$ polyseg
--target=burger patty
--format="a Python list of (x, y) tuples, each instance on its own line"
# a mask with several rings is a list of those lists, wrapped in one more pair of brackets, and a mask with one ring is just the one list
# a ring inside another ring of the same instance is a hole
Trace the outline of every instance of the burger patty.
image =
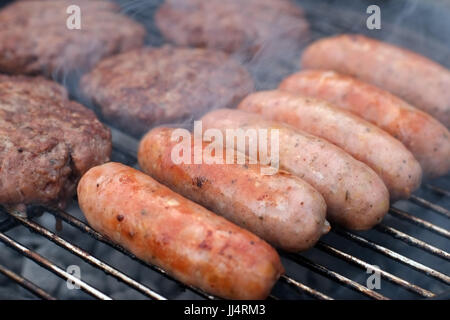
[(155, 18), (156, 24), (164, 36), (172, 42), (179, 45), (201, 47), (214, 48), (230, 52), (240, 52), (252, 55), (259, 54), (265, 54), (266, 47), (279, 48), (281, 42), (295, 43), (300, 41), (308, 32), (308, 25), (300, 8), (289, 0), (166, 0), (157, 11)]
[(33, 78), (25, 76), (10, 76), (0, 75), (0, 204), (12, 205), (21, 204), (48, 204), (63, 207), (68, 199), (75, 194), (75, 188), (81, 176), (90, 168), (108, 161), (111, 151), (111, 137), (110, 132), (96, 117), (94, 113), (76, 102), (69, 100), (65, 89), (58, 84), (40, 77)]
[[(146, 32), (144, 27), (118, 12), (119, 7), (112, 2), (100, 0), (24, 0), (11, 3), (0, 11), (0, 72), (11, 74), (41, 74), (58, 79), (74, 71), (84, 72), (98, 62), (101, 58), (142, 46)], [(66, 11), (70, 5), (79, 5), (81, 12), (81, 29), (70, 30), (65, 23), (70, 15)]]
[(253, 84), (250, 76), (244, 67), (224, 53), (219, 51), (203, 49), (177, 48), (169, 46), (158, 48), (142, 48), (108, 58), (99, 63), (91, 72), (84, 75), (81, 81), (81, 88), (86, 97), (92, 99), (92, 103), (100, 108), (102, 115), (110, 122), (135, 136), (139, 136), (146, 132), (153, 126), (159, 124), (168, 124), (198, 116), (210, 109), (229, 107), (233, 106), (253, 90)]

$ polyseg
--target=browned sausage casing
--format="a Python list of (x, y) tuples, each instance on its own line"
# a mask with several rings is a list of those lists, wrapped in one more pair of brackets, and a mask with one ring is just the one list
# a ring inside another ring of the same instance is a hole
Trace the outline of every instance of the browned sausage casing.
[(400, 142), (387, 133), (376, 126), (344, 110), (335, 107), (324, 101), (305, 97), (284, 91), (267, 91), (251, 94), (241, 102), (238, 108), (242, 110), (258, 113), (268, 119), (287, 123), (297, 128), (327, 140), (337, 145), (359, 160), (365, 163), (370, 167), (381, 177), (388, 188), (392, 199), (408, 198), (412, 192), (420, 186), (422, 174), (420, 165), (408, 149)]
[(410, 150), (421, 165), (425, 177), (431, 178), (446, 174), (450, 169), (450, 133), (441, 123), (429, 115), (413, 107), (401, 99), (383, 90), (352, 77), (329, 71), (315, 71), (311, 70), (300, 72), (289, 77), (282, 82), (280, 89), (303, 95), (326, 100), (336, 106), (347, 110), (373, 123), (392, 135), (399, 140)]
[(262, 299), (266, 297), (283, 270), (278, 254), (272, 247), (258, 237), (172, 191), (145, 174), (119, 163), (110, 163), (90, 169), (82, 178), (78, 187), (78, 197), (80, 206), (91, 226), (115, 242), (120, 244), (140, 258), (152, 264), (159, 266), (184, 283), (195, 286), (220, 297), (232, 299)]
[[(238, 165), (236, 157), (233, 164), (226, 164), (226, 150), (223, 150), (223, 163), (194, 163), (194, 139), (188, 142), (191, 149), (191, 162), (176, 164), (171, 157), (175, 146), (183, 140), (175, 135), (175, 129), (167, 128), (156, 128), (149, 132), (141, 142), (138, 155), (140, 167), (160, 182), (189, 199), (198, 203), (242, 227), (247, 229), (274, 245), (289, 251), (298, 251), (305, 250), (313, 246), (321, 236), (329, 230), (329, 223), (325, 220), (326, 214), (326, 204), (320, 193), (307, 183), (297, 177), (282, 171), (268, 175), (261, 170), (263, 166), (246, 162)], [(209, 143), (203, 143), (203, 158), (207, 156)]]
[(450, 128), (450, 78), (450, 71), (443, 66), (425, 57), (393, 45), (359, 35), (341, 35), (334, 37), (326, 38), (315, 42), (306, 49), (302, 57), (302, 67), (309, 69), (315, 69), (332, 70), (357, 77), (367, 82), (389, 91), (437, 118), (446, 126)]
[[(279, 140), (279, 160), (280, 168), (298, 176), (310, 184), (321, 193), (327, 204), (327, 213), (329, 219), (350, 229), (360, 230), (369, 229), (382, 220), (389, 207), (389, 192), (380, 177), (369, 167), (363, 163), (355, 159), (343, 150), (327, 141), (279, 122), (266, 120), (259, 115), (238, 110), (220, 109), (209, 113), (202, 118), (203, 129), (215, 128), (224, 131), (232, 129), (241, 129), (245, 131), (249, 129), (269, 129), (267, 136), (272, 136), (274, 128), (278, 130)], [(246, 152), (250, 143), (253, 139), (249, 135), (248, 143), (241, 152)], [(272, 150), (271, 139), (268, 139), (269, 150)]]

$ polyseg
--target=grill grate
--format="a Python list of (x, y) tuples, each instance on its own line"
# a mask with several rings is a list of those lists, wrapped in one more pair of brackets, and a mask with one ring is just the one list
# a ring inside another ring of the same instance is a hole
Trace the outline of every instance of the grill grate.
[[(37, 222), (34, 216), (42, 214), (51, 214), (57, 219), (74, 227), (79, 231), (117, 250), (163, 276), (170, 279), (199, 297), (205, 299), (217, 299), (198, 289), (182, 284), (168, 275), (161, 269), (138, 259), (132, 254), (115, 244), (69, 213), (61, 209), (37, 207), (32, 209), (29, 217), (24, 217), (19, 214), (3, 208), (10, 218), (0, 224), (0, 241), (64, 280), (69, 280), (80, 286), (82, 290), (97, 299), (112, 299), (105, 293), (100, 291), (84, 281), (79, 279), (68, 273), (53, 262), (33, 251), (5, 234), (10, 229), (17, 227), (24, 227), (36, 234), (47, 239), (67, 251), (151, 299), (163, 300), (168, 298), (98, 258), (43, 226)], [(417, 298), (432, 298), (444, 292), (434, 292), (424, 288), (382, 268), (377, 267), (361, 258), (345, 252), (340, 249), (321, 240), (314, 247), (325, 254), (336, 258), (347, 264), (355, 266), (361, 269), (372, 269), (379, 272), (381, 277), (393, 284), (415, 294)], [(437, 280), (446, 286), (450, 286), (450, 275), (439, 271), (377, 243), (368, 237), (333, 226), (332, 233), (343, 237), (358, 245), (381, 254), (388, 258), (399, 262), (420, 272), (424, 276)], [(356, 279), (352, 279), (302, 254), (280, 252), (281, 256), (297, 266), (301, 266), (314, 273), (319, 274), (366, 297), (379, 300), (393, 298), (368, 288)], [(374, 228), (385, 237), (403, 241), (408, 247), (415, 247), (444, 261), (449, 261), (450, 253), (384, 223)], [(426, 230), (440, 237), (448, 239), (450, 234), (449, 230), (431, 223), (403, 210), (391, 207), (389, 216), (398, 218), (411, 224), (418, 228)], [(138, 142), (128, 137), (124, 139), (123, 134), (112, 128), (114, 145), (114, 157), (118, 157), (128, 164), (136, 164), (135, 151)], [(342, 297), (333, 297), (301, 281), (289, 271), (278, 280), (300, 294), (305, 294), (315, 299), (330, 299)], [(52, 295), (40, 288), (29, 280), (12, 272), (0, 262), (0, 272), (38, 297), (44, 299), (55, 299)], [(415, 196), (409, 201), (441, 215), (446, 219), (449, 210), (419, 196)], [(426, 185), (421, 189), (427, 189), (443, 198), (448, 197), (447, 190), (431, 185)], [(269, 298), (280, 299), (275, 290)], [(128, 143), (133, 140), (132, 144)]]
[[(346, 268), (355, 267), (360, 271), (370, 268), (379, 272), (381, 277), (393, 285), (393, 289), (404, 289), (417, 298), (436, 298), (442, 294), (450, 294), (450, 272), (448, 265), (445, 272), (438, 270), (441, 263), (449, 263), (450, 213), (448, 207), (450, 196), (450, 175), (430, 184), (424, 184), (416, 194), (403, 204), (407, 207), (419, 206), (422, 211), (415, 213), (411, 210), (392, 207), (383, 223), (372, 231), (356, 233), (336, 227), (312, 249), (323, 256), (314, 256), (309, 252), (298, 254), (280, 252), (288, 273), (281, 277), (269, 298), (274, 299), (308, 297), (325, 300), (347, 297), (343, 294), (330, 294), (324, 280), (332, 287), (346, 287), (356, 293), (356, 297), (376, 299), (397, 298), (395, 290), (385, 294), (363, 286), (364, 279), (346, 273)], [(202, 291), (183, 284), (172, 278), (163, 270), (138, 259), (132, 254), (107, 239), (69, 212), (52, 208), (34, 208), (28, 218), (2, 208), (8, 219), (0, 222), (0, 241), (23, 256), (33, 261), (65, 281), (72, 281), (88, 294), (97, 299), (110, 299), (108, 293), (100, 291), (86, 281), (77, 278), (67, 272), (60, 266), (46, 258), (7, 235), (12, 228), (25, 228), (88, 263), (95, 268), (151, 299), (174, 298), (168, 295), (164, 296), (155, 289), (136, 280), (127, 272), (123, 272), (66, 239), (61, 235), (46, 228), (34, 217), (41, 214), (50, 215), (72, 227), (78, 232), (110, 247), (181, 287), (200, 299), (217, 299)], [(302, 2), (312, 26), (311, 40), (342, 32), (368, 32), (360, 27), (365, 25), (365, 10), (351, 10), (332, 5), (333, 1), (324, 1), (319, 5), (317, 1), (306, 0)], [(368, 34), (375, 37), (387, 36), (399, 44), (403, 44), (448, 66), (446, 41), (436, 41), (435, 37), (427, 37), (394, 24), (384, 22), (384, 32)], [(113, 154), (114, 160), (135, 166), (137, 141), (112, 128), (114, 145)], [(44, 299), (56, 299), (51, 294), (9, 268), (0, 253), (0, 273), (38, 297)], [(124, 11), (132, 15), (146, 25), (151, 35), (150, 43), (161, 44), (161, 40), (151, 21), (151, 12), (161, 0), (150, 1), (150, 8), (125, 7)], [(398, 221), (414, 227), (405, 232), (397, 228)], [(446, 250), (440, 249), (429, 242), (436, 238)], [(427, 242), (415, 236), (422, 231), (426, 232)], [(435, 260), (423, 262), (422, 253)], [(342, 241), (348, 241), (348, 248), (342, 249)], [(374, 261), (383, 267), (377, 267), (368, 261)], [(419, 275), (411, 280), (410, 273)], [(403, 271), (397, 265), (405, 266)], [(340, 240), (339, 245), (333, 240)], [(400, 243), (405, 246), (400, 250)]]
[(55, 298), (33, 283), (12, 271), (0, 265), (0, 273), (1, 273), (21, 286), (27, 290), (31, 292), (36, 296), (42, 299), (49, 300), (56, 300)]

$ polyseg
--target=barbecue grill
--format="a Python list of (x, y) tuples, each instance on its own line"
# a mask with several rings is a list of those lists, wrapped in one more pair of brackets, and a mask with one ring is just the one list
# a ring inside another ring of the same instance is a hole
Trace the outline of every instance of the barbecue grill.
[[(352, 232), (334, 226), (329, 234), (323, 237), (314, 248), (299, 254), (280, 252), (286, 271), (272, 291), (270, 299), (414, 299), (450, 298), (450, 175), (432, 181), (428, 181), (407, 201), (400, 201), (393, 204), (383, 222), (372, 230), (363, 232)], [(8, 283), (10, 291), (25, 292), (21, 287), (32, 294), (28, 298), (57, 299), (61, 290), (53, 290), (46, 285), (47, 281), (60, 287), (65, 281), (81, 290), (74, 290), (77, 298), (109, 299), (114, 298), (149, 298), (158, 300), (179, 298), (200, 299), (217, 299), (196, 288), (184, 285), (168, 275), (161, 269), (138, 259), (134, 255), (110, 241), (87, 225), (75, 201), (67, 210), (39, 206), (29, 207), (27, 216), (6, 208), (0, 210), (0, 278), (0, 283)], [(400, 1), (379, 3), (383, 14), (388, 18), (382, 22), (382, 31), (371, 31), (365, 28), (365, 7), (378, 1), (362, 1), (355, 7), (350, 7), (350, 1), (311, 1), (301, 1), (311, 24), (312, 39), (343, 32), (360, 32), (405, 46), (450, 66), (450, 34), (435, 34), (435, 30), (450, 30), (450, 5), (437, 1)], [(112, 159), (135, 167), (138, 141), (111, 126), (113, 137), (113, 152)], [(155, 7), (155, 1), (133, 1), (124, 7), (126, 12), (143, 21), (147, 21)], [(9, 259), (4, 259), (6, 250), (15, 259), (31, 261), (41, 276), (36, 279), (26, 275)], [(70, 258), (62, 262), (34, 248), (34, 240)], [(367, 284), (367, 278), (380, 274), (380, 288), (371, 288)], [(150, 44), (160, 41), (154, 28), (150, 25)], [(67, 264), (81, 266), (81, 277), (73, 274)], [(428, 27), (410, 28), (409, 23), (422, 23), (424, 18)], [(424, 10), (433, 16), (424, 17)], [(111, 291), (112, 286), (119, 289)]]

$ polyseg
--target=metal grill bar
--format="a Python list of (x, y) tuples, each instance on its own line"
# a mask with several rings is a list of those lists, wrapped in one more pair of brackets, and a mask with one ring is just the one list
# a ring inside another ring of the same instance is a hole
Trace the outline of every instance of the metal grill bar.
[(380, 224), (375, 227), (378, 231), (391, 235), (397, 239), (401, 240), (410, 245), (414, 246), (431, 253), (440, 257), (447, 260), (450, 260), (450, 254), (445, 251), (435, 247), (425, 242), (414, 237), (408, 235), (394, 228), (381, 224)]
[[(352, 239), (362, 244), (366, 244), (373, 249), (391, 257), (410, 266), (437, 278), (445, 283), (449, 283), (449, 277), (398, 254), (388, 249), (370, 242), (370, 241), (349, 232), (334, 228), (338, 233), (343, 232)], [(294, 256), (293, 260), (310, 268), (334, 280), (344, 284), (359, 292), (361, 292), (372, 298), (379, 299), (387, 299), (387, 298), (339, 274), (313, 262), (301, 256)], [(107, 244), (150, 267), (159, 271), (160, 269), (137, 259), (131, 254), (124, 249), (112, 243), (87, 225), (63, 211), (58, 209), (50, 209), (49, 212), (54, 214), (56, 218), (60, 218), (68, 223), (89, 234), (98, 240)], [(75, 254), (86, 260), (85, 255), (90, 255), (82, 250), (77, 252), (76, 247), (44, 228), (28, 220), (28, 219), (13, 215), (15, 220), (44, 236)], [(389, 280), (425, 297), (433, 297), (434, 294), (424, 289), (414, 285), (385, 271), (380, 269), (380, 274)], [(317, 247), (322, 250), (347, 261), (363, 267), (371, 266), (370, 264), (350, 255), (344, 253), (337, 249), (319, 242)], [(281, 280), (301, 291), (306, 293), (315, 298), (322, 299), (333, 299), (326, 295), (315, 290), (287, 276), (282, 276)], [(432, 247), (424, 242), (420, 243), (433, 248), (430, 253), (435, 253), (448, 260), (448, 253), (442, 250)], [(400, 231), (393, 228), (381, 225), (380, 230), (386, 233), (397, 235)], [(108, 273), (101, 261), (97, 260), (100, 264), (94, 262), (88, 258), (89, 262)], [(399, 210), (392, 208), (391, 210), (396, 213), (403, 213)], [(419, 240), (406, 235), (406, 239), (412, 239)], [(434, 230), (439, 230), (437, 226), (432, 225)], [(134, 288), (134, 284), (125, 282)], [(439, 233), (443, 231), (448, 232), (442, 228)], [(197, 292), (199, 290), (194, 288), (192, 289)], [(212, 297), (205, 294), (208, 298)], [(424, 220), (419, 222), (423, 224)], [(411, 243), (414, 245), (418, 243)]]
[(305, 285), (285, 275), (282, 275), (279, 279), (301, 291), (306, 293), (314, 298), (322, 300), (334, 300), (334, 299), (324, 294)]
[(437, 234), (445, 237), (450, 238), (450, 232), (447, 230), (442, 228), (422, 219), (416, 217), (404, 211), (391, 207), (389, 213), (394, 216), (401, 219), (408, 221), (429, 230)]
[[(166, 272), (158, 267), (149, 264), (137, 258), (126, 250), (114, 243), (110, 241), (87, 225), (62, 210), (58, 209), (52, 209), (48, 211), (66, 222), (79, 229), (89, 234), (98, 240), (104, 243), (113, 247), (123, 253), (151, 268), (163, 274), (170, 279), (178, 282), (178, 280), (172, 278), (167, 275)], [(305, 285), (298, 282), (286, 276), (283, 276), (288, 283), (296, 287), (300, 290), (315, 297), (322, 299), (322, 298), (327, 297), (321, 293), (310, 288)], [(217, 298), (202, 291), (194, 287), (188, 287), (198, 294), (208, 299), (217, 299)], [(186, 286), (186, 285), (179, 282), (181, 286)]]
[(49, 230), (25, 218), (16, 215), (12, 215), (16, 220), (31, 230), (45, 237), (56, 244), (81, 258), (97, 268), (112, 276), (147, 296), (153, 299), (160, 300), (166, 300), (166, 298), (122, 273), (122, 272), (99, 260), (80, 248), (68, 242)]
[(26, 279), (12, 271), (0, 265), (0, 273), (4, 274), (4, 275), (12, 280), (22, 287), (24, 288), (38, 297), (42, 299), (49, 300), (56, 300), (56, 298), (55, 298), (46, 292), (41, 288), (27, 279)]
[(429, 209), (435, 212), (450, 218), (450, 210), (444, 208), (429, 201), (415, 195), (411, 195), (409, 199), (412, 202), (418, 205), (427, 209)]
[(445, 190), (439, 187), (428, 184), (425, 184), (424, 187), (430, 190), (431, 190), (436, 193), (445, 196), (450, 197), (450, 191)]
[(371, 249), (391, 258), (406, 265), (437, 279), (442, 282), (446, 284), (450, 284), (450, 277), (424, 265), (408, 258), (391, 250), (387, 248), (372, 242), (362, 237), (337, 227), (333, 231), (343, 236), (346, 238), (351, 240)]
[(131, 258), (159, 273), (168, 279), (174, 281), (183, 287), (187, 287), (188, 288), (197, 294), (207, 299), (213, 300), (217, 298), (198, 289), (192, 286), (188, 286), (177, 280), (168, 275), (164, 270), (156, 266), (150, 264), (138, 258), (134, 255), (122, 247), (111, 241), (81, 221), (62, 210), (55, 208), (47, 208), (46, 212), (47, 211), (52, 214), (69, 224), (92, 237), (101, 242), (130, 257)]
[(32, 260), (41, 266), (63, 279), (72, 281), (75, 284), (79, 286), (85, 292), (94, 297), (98, 299), (107, 300), (113, 300), (108, 296), (106, 295), (84, 282), (70, 274), (65, 271), (51, 262), (47, 259), (10, 238), (4, 234), (0, 232), (0, 240), (8, 246), (25, 256)]
[(392, 282), (396, 284), (401, 286), (410, 291), (418, 294), (424, 297), (430, 298), (435, 296), (435, 294), (431, 292), (416, 285), (410, 283), (405, 280), (398, 277), (392, 274), (370, 264), (351, 255), (341, 251), (321, 241), (316, 244), (316, 248), (317, 248), (327, 253), (344, 260), (354, 264), (366, 270), (370, 268), (379, 272), (383, 277)]
[(319, 273), (337, 282), (347, 286), (371, 298), (379, 300), (389, 300), (388, 298), (374, 291), (369, 289), (354, 281), (333, 271), (302, 256), (298, 254), (283, 253), (287, 256), (292, 260), (304, 266), (314, 270)]

